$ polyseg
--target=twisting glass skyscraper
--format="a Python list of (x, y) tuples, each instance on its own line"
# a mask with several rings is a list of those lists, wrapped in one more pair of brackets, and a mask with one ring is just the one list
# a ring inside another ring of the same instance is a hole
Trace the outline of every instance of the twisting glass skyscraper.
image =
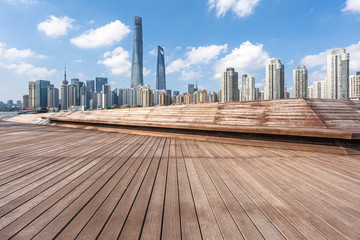
[(134, 18), (134, 28), (133, 49), (132, 69), (131, 76), (131, 88), (135, 87), (138, 85), (143, 85), (143, 46), (142, 25), (142, 20), (140, 17), (136, 16)]
[(157, 89), (161, 90), (166, 89), (166, 81), (165, 68), (164, 51), (162, 47), (158, 46), (158, 54), (157, 63), (156, 82), (156, 89)]

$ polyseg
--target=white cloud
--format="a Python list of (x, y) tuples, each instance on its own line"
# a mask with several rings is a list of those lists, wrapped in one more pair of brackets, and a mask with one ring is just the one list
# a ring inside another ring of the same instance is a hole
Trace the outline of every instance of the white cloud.
[(90, 20), (89, 23), (90, 24), (92, 24), (96, 22), (94, 20)]
[(21, 63), (13, 64), (5, 64), (1, 62), (0, 63), (0, 67), (7, 69), (12, 70), (17, 74), (21, 75), (25, 75), (32, 79), (46, 78), (51, 76), (55, 74), (57, 72), (54, 68), (50, 70), (46, 68), (36, 67), (30, 64), (22, 62)]
[(168, 74), (179, 71), (180, 70), (187, 67), (187, 63), (186, 63), (181, 59), (177, 59), (173, 61), (168, 65), (168, 67), (166, 69), (166, 73)]
[(350, 54), (350, 73), (351, 71), (353, 75), (356, 71), (360, 71), (360, 42), (351, 45), (346, 48), (347, 52), (351, 53)]
[(87, 31), (83, 34), (77, 37), (70, 40), (72, 44), (76, 45), (77, 47), (84, 48), (95, 48), (105, 46), (110, 46), (121, 41), (123, 39), (130, 33), (130, 28), (119, 20), (115, 20), (115, 21), (103, 26), (96, 29), (91, 29)]
[(80, 72), (80, 73), (77, 74), (77, 78), (80, 79), (84, 78), (85, 76), (85, 74)]
[(67, 35), (68, 31), (68, 30), (73, 28), (72, 22), (75, 21), (75, 20), (67, 16), (62, 17), (58, 18), (55, 16), (51, 15), (47, 20), (38, 24), (37, 29), (40, 31), (42, 31), (47, 35), (51, 37), (55, 37), (55, 38), (60, 36)]
[(313, 68), (314, 67), (326, 65), (326, 62), (327, 56), (330, 52), (333, 49), (329, 49), (325, 51), (318, 54), (312, 55), (308, 55), (303, 58), (302, 57), (301, 64), (304, 65), (309, 68)]
[(97, 64), (102, 64), (106, 66), (111, 72), (111, 74), (116, 75), (125, 75), (129, 76), (130, 74), (131, 64), (129, 60), (129, 53), (121, 47), (117, 47), (117, 48), (112, 51), (112, 52), (108, 51), (103, 54), (103, 60), (99, 60)]
[(0, 58), (3, 58), (9, 60), (24, 59), (32, 57), (44, 59), (44, 58), (48, 58), (44, 55), (35, 53), (35, 52), (30, 49), (27, 49), (19, 50), (15, 48), (12, 48), (6, 49), (6, 44), (0, 42)]
[(292, 65), (294, 62), (293, 58), (292, 60), (291, 60), (286, 64), (288, 65)]
[(223, 17), (227, 12), (231, 10), (240, 18), (242, 18), (250, 15), (253, 14), (254, 10), (256, 7), (260, 2), (260, 0), (209, 0), (208, 2), (210, 10), (211, 9), (215, 8), (217, 17)]
[(144, 67), (143, 68), (143, 76), (145, 77), (151, 73), (151, 72), (150, 68), (149, 70)]
[(74, 59), (73, 62), (76, 63), (82, 63), (82, 59)]
[[(327, 55), (336, 48), (332, 49), (327, 49), (327, 50), (314, 55), (308, 55), (303, 58), (302, 57), (301, 64), (302, 64), (306, 66), (308, 68), (319, 68), (319, 70), (317, 70), (311, 74), (310, 74), (309, 78), (312, 77), (316, 81), (324, 79), (326, 70)], [(350, 74), (360, 70), (360, 42), (359, 42), (346, 47), (345, 47), (347, 52), (350, 53)]]
[(157, 49), (152, 49), (149, 53), (150, 55), (157, 56)]
[(342, 11), (346, 11), (351, 12), (360, 13), (360, 1), (358, 0), (347, 0), (346, 3), (346, 5), (344, 9), (342, 9)]
[(36, 0), (4, 0), (4, 2), (5, 2), (16, 5), (21, 4), (32, 5), (40, 3)]
[(227, 68), (231, 67), (235, 68), (238, 72), (243, 73), (248, 73), (252, 71), (260, 69), (265, 67), (266, 63), (270, 60), (269, 54), (264, 50), (262, 44), (257, 44), (255, 45), (248, 41), (241, 43), (239, 48), (232, 49), (232, 52), (216, 62), (215, 67), (215, 74), (214, 78), (220, 78), (223, 71)]
[(203, 75), (199, 72), (197, 72), (189, 70), (190, 71), (183, 70), (179, 79), (182, 81), (186, 81), (193, 80), (199, 78), (201, 78)]
[(166, 70), (168, 74), (179, 71), (183, 69), (187, 69), (192, 67), (195, 65), (207, 64), (212, 60), (217, 59), (218, 55), (222, 53), (227, 51), (227, 44), (222, 45), (201, 46), (197, 48), (191, 47), (185, 55), (185, 59), (181, 59), (181, 58), (175, 60), (169, 64)]
[(215, 45), (207, 46), (205, 47), (201, 46), (197, 48), (193, 48), (187, 53), (186, 53), (189, 64), (207, 64), (213, 59), (217, 58), (217, 57), (220, 53), (228, 51), (227, 50), (227, 44), (223, 45)]

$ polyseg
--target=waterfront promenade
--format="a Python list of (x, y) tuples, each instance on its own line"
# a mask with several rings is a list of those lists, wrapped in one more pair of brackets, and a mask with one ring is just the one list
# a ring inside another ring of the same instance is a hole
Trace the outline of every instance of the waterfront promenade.
[(97, 237), (104, 239), (138, 239), (189, 239), (263, 239), (360, 239), (360, 161), (359, 155), (341, 155), (260, 147), (256, 147), (130, 134), (104, 132), (48, 126), (25, 125), (16, 123), (0, 122), (0, 233), (1, 239), (13, 238), (18, 239), (50, 239), (55, 237), (61, 239), (93, 239)]

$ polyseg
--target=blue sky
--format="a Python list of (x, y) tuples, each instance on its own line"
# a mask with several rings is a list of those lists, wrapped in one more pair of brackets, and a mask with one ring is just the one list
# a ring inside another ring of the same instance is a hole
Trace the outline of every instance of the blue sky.
[(234, 67), (240, 74), (251, 74), (255, 76), (257, 85), (262, 89), (265, 81), (265, 64), (272, 58), (281, 58), (286, 70), (285, 80), (288, 88), (292, 89), (292, 70), (298, 65), (306, 65), (309, 70), (309, 82), (324, 80), (326, 71), (326, 56), (332, 48), (346, 48), (350, 55), (350, 69), (351, 75), (360, 70), (360, 0), (183, 0), (179, 1), (157, 0), (86, 1), (0, 0), (0, 101), (15, 100), (21, 99), (23, 94), (27, 94), (27, 82), (31, 80), (43, 79), (51, 81), (56, 87), (60, 87), (65, 62), (68, 69), (68, 78), (79, 78), (84, 81), (100, 76), (107, 76), (113, 88), (129, 87), (132, 55), (133, 16), (141, 16), (143, 20), (144, 52), (144, 83), (155, 87), (156, 55), (157, 44), (165, 48), (168, 88), (182, 92), (187, 91), (187, 84), (198, 82), (198, 87), (217, 92), (221, 88), (220, 74), (227, 67)]

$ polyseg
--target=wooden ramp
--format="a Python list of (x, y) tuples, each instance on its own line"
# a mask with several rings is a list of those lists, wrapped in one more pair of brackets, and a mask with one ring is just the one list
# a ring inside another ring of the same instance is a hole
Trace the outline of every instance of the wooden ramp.
[(145, 127), (154, 129), (167, 129), (204, 131), (261, 134), (325, 138), (342, 139), (360, 139), (360, 101), (351, 101), (315, 99), (282, 99), (279, 100), (225, 103), (217, 103), (171, 106), (159, 107), (139, 108), (62, 113), (48, 115), (44, 115), (43, 118), (55, 123), (99, 124), (123, 127)]
[(301, 151), (261, 147), (254, 147), (152, 136), (105, 132), (4, 122), (0, 122), (0, 239), (202, 239), (360, 239), (360, 157)]

